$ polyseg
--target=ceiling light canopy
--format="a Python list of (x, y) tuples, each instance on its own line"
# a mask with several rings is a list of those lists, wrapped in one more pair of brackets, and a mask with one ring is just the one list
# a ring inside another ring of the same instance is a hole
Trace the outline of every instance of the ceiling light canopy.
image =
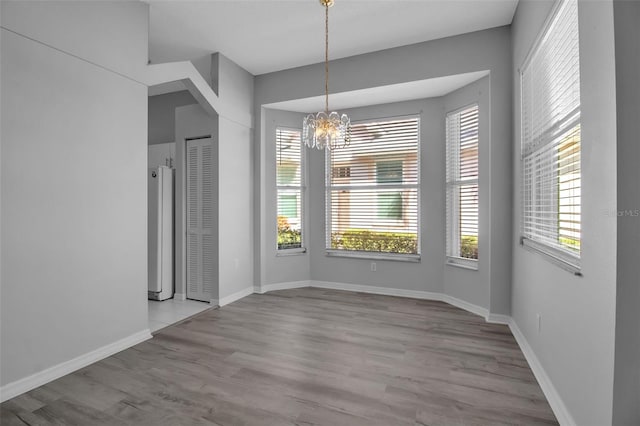
[(334, 6), (334, 0), (320, 0), (321, 5), (325, 8), (325, 110), (314, 114), (309, 114), (303, 121), (303, 126), (302, 139), (306, 146), (312, 148), (333, 150), (333, 149), (345, 147), (349, 144), (351, 136), (351, 126), (349, 117), (345, 114), (340, 115), (338, 112), (329, 112), (328, 93), (329, 65), (328, 43), (329, 7)]

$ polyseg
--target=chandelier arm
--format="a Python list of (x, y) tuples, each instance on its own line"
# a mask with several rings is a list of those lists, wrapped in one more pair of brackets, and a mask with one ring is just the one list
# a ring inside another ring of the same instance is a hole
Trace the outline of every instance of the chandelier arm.
[(328, 91), (329, 69), (329, 58), (328, 54), (329, 48), (329, 5), (328, 2), (325, 6), (325, 112), (329, 115), (328, 96)]

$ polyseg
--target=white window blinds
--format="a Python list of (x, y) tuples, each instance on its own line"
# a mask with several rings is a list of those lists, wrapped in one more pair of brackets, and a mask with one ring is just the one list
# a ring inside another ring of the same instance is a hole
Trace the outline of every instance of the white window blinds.
[(479, 137), (479, 119), (478, 106), (474, 105), (458, 111), (450, 113), (446, 116), (447, 160), (446, 169), (447, 203), (446, 208), (447, 228), (446, 248), (448, 257), (454, 258), (478, 260), (478, 159)]
[(419, 254), (419, 118), (414, 117), (353, 124), (350, 146), (327, 152), (327, 249), (329, 253), (352, 252), (399, 254), (410, 256)]
[(276, 170), (277, 192), (277, 250), (301, 250), (303, 246), (303, 198), (304, 190), (303, 153), (301, 141), (301, 131), (281, 128), (277, 128), (276, 133)]
[(580, 116), (580, 75), (578, 17), (577, 0), (564, 0), (557, 8), (544, 34), (523, 67), (521, 74), (522, 106), (522, 199), (523, 203), (522, 230), (523, 243), (539, 250), (574, 267), (579, 267), (581, 227)]

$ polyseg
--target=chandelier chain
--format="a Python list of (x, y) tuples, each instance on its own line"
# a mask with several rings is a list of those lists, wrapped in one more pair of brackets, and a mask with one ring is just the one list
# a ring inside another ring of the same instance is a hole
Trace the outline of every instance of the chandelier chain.
[(328, 92), (329, 70), (329, 52), (328, 54), (329, 48), (329, 6), (327, 3), (325, 6), (325, 111), (328, 115), (329, 111), (328, 100)]
[(303, 119), (302, 139), (305, 145), (311, 148), (324, 149), (331, 150), (349, 145), (351, 137), (351, 126), (349, 117), (345, 114), (339, 115), (338, 112), (330, 112), (329, 107), (329, 7), (333, 6), (335, 0), (320, 0), (321, 5), (325, 7), (325, 109), (315, 114), (310, 114)]

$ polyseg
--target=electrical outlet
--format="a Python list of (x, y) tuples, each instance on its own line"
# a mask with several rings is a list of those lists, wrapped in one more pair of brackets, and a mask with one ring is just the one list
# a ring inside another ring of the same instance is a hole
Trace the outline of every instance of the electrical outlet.
[(539, 334), (541, 330), (541, 316), (538, 312), (538, 314), (536, 314), (537, 324), (537, 330)]
[(371, 262), (371, 270), (372, 272), (376, 272), (377, 268), (376, 264), (375, 262)]

